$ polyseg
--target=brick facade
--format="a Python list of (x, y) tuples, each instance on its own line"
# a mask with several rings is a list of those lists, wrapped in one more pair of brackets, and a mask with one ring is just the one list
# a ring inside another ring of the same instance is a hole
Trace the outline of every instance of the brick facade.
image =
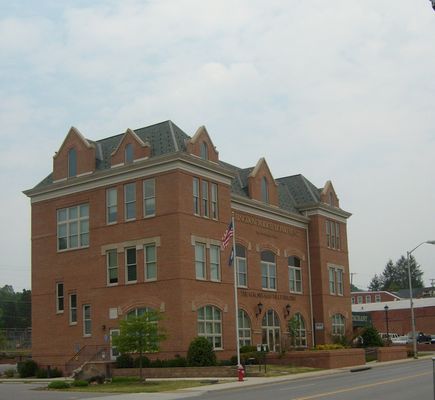
[[(231, 246), (221, 251), (221, 238), (233, 214), (235, 219), (236, 243), (245, 249), (246, 283), (238, 287), (239, 309), (245, 312), (245, 331), (253, 345), (267, 343), (277, 352), (288, 345), (288, 320), (297, 314), (302, 317), (305, 327), (300, 333), (301, 346), (330, 342), (339, 328), (346, 334), (352, 331), (346, 220), (351, 215), (338, 207), (338, 200), (330, 182), (318, 190), (300, 175), (274, 180), (265, 160), (261, 158), (255, 168), (242, 170), (219, 161), (219, 156), (205, 128), (200, 128), (192, 139), (169, 121), (154, 126), (95, 142), (84, 139), (75, 129), (70, 131), (55, 158), (53, 174), (34, 188), (25, 192), (32, 200), (32, 313), (33, 357), (39, 364), (63, 367), (81, 348), (108, 344), (111, 331), (119, 327), (119, 320), (133, 310), (147, 307), (161, 311), (168, 339), (162, 343), (160, 359), (186, 354), (190, 341), (199, 334), (198, 320), (201, 310), (212, 312), (214, 325), (203, 322), (204, 330), (212, 329), (218, 358), (228, 359), (236, 353), (233, 269), (228, 264)], [(301, 273), (300, 288), (291, 293), (289, 278), (289, 263), (296, 259)], [(77, 151), (77, 176), (67, 177), (68, 151), (71, 147)], [(116, 192), (116, 220), (108, 221), (108, 188)], [(108, 278), (108, 251), (116, 261), (117, 283)], [(126, 143), (133, 144), (134, 162), (124, 162)], [(144, 199), (148, 195), (156, 208), (151, 215), (145, 213)], [(334, 224), (334, 246), (324, 230), (328, 221)], [(300, 199), (294, 190), (304, 190), (316, 200), (311, 202)], [(261, 187), (263, 178), (267, 180), (268, 194), (266, 202)], [(332, 326), (335, 315), (342, 317), (343, 327)], [(144, 192), (145, 181), (152, 182), (154, 192)], [(195, 180), (198, 184), (198, 209), (195, 208)], [(135, 216), (126, 220), (129, 201)], [(152, 263), (152, 278), (145, 273)], [(205, 277), (197, 274), (205, 265)], [(204, 148), (209, 156), (202, 158)], [(334, 278), (331, 290), (331, 270)]]

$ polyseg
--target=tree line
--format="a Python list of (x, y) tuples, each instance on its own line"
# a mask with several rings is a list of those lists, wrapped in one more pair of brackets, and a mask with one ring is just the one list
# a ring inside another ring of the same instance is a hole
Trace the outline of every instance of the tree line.
[(11, 285), (6, 285), (0, 289), (0, 330), (11, 329), (23, 329), (31, 327), (31, 291), (25, 289), (21, 292), (15, 292)]

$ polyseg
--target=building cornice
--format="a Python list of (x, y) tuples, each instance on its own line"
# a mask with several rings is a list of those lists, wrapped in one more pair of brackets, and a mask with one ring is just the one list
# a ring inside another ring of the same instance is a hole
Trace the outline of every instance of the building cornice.
[(315, 215), (320, 215), (329, 218), (333, 219), (338, 220), (343, 223), (346, 223), (348, 219), (352, 214), (339, 208), (331, 206), (325, 203), (314, 203), (310, 204), (306, 204), (298, 206), (297, 209), (302, 213), (308, 217)]
[(193, 157), (183, 152), (171, 153), (173, 154), (155, 157), (139, 162), (117, 167), (113, 169), (98, 170), (93, 174), (55, 182), (49, 185), (24, 191), (23, 193), (31, 198), (31, 202), (34, 203), (72, 194), (94, 189), (96, 188), (118, 184), (125, 181), (149, 176), (175, 170), (180, 170), (193, 174), (197, 174), (208, 179), (225, 184), (229, 186), (234, 176), (231, 171), (221, 166), (199, 159)]

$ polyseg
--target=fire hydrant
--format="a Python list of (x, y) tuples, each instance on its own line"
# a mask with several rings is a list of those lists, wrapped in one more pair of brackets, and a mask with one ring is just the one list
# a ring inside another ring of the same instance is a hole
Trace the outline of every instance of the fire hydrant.
[(240, 363), (238, 366), (238, 381), (244, 381), (245, 372), (243, 367)]

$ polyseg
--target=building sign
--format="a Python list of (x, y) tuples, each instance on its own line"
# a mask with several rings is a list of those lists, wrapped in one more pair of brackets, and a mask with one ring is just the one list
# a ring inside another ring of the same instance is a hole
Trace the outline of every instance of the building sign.
[(235, 213), (235, 217), (236, 221), (262, 228), (275, 232), (287, 234), (291, 236), (298, 236), (298, 231), (294, 228), (286, 225), (260, 219), (256, 217)]
[(372, 322), (370, 314), (361, 312), (353, 312), (352, 315), (352, 323), (353, 327), (363, 327), (372, 325)]
[(290, 295), (273, 293), (256, 291), (246, 290), (242, 290), (240, 293), (241, 296), (262, 299), (271, 299), (278, 300), (295, 301), (297, 297)]

